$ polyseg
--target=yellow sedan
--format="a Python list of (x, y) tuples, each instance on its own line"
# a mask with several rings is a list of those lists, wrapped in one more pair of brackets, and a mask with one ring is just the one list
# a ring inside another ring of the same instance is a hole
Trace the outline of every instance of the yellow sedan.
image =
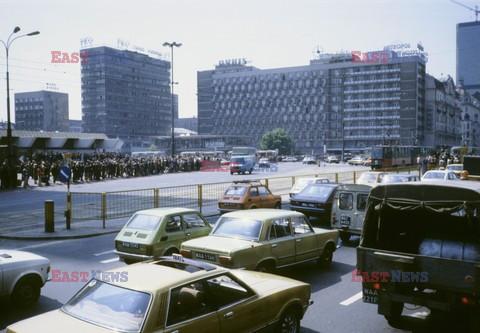
[(283, 277), (257, 272), (238, 270), (231, 270), (210, 264), (186, 259), (177, 254), (172, 257), (163, 257), (158, 260), (131, 265), (110, 271), (108, 275), (92, 279), (68, 302), (60, 309), (49, 312), (15, 323), (7, 328), (7, 333), (34, 332), (38, 333), (65, 332), (73, 333), (116, 332), (153, 332), (212, 333), (266, 331), (277, 332), (299, 332), (301, 320), (310, 303), (311, 288), (309, 284)]

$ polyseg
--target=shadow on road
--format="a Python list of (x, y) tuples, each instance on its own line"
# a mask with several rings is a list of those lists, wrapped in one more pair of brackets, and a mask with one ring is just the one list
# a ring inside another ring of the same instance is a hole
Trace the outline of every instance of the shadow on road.
[(1, 299), (0, 302), (1, 315), (0, 318), (0, 330), (4, 329), (8, 326), (21, 320), (25, 319), (53, 310), (60, 308), (63, 304), (53, 299), (44, 296), (40, 296), (38, 302), (34, 305), (28, 308), (18, 308), (14, 307), (8, 298)]

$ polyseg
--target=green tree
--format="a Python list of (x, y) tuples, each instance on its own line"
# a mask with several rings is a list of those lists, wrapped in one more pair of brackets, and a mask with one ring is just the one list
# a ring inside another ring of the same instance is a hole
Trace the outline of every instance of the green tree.
[(293, 140), (289, 133), (282, 128), (278, 128), (271, 131), (267, 132), (263, 135), (259, 145), (261, 150), (271, 150), (278, 149), (280, 155), (287, 155), (291, 153), (293, 146)]

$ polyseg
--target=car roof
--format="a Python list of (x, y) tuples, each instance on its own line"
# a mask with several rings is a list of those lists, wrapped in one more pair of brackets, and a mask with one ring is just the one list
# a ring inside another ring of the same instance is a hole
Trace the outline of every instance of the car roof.
[(195, 213), (199, 213), (197, 210), (189, 208), (177, 207), (164, 207), (162, 208), (156, 208), (137, 211), (135, 214), (151, 215), (156, 216), (162, 216), (174, 214), (178, 214), (190, 212)]
[(128, 279), (127, 281), (120, 280), (120, 282), (108, 282), (119, 286), (140, 291), (149, 291), (154, 293), (158, 290), (163, 289), (168, 289), (179, 284), (185, 283), (195, 279), (211, 275), (228, 271), (229, 270), (215, 265), (207, 264), (215, 269), (210, 269), (200, 270), (192, 273), (181, 269), (166, 266), (158, 264), (161, 260), (159, 261), (148, 261), (121, 267), (109, 271), (112, 272), (126, 272)]
[(370, 191), (374, 186), (374, 184), (342, 184), (338, 186), (336, 190), (339, 191)]
[(231, 217), (252, 219), (261, 220), (268, 220), (276, 218), (295, 216), (301, 217), (305, 216), (303, 214), (295, 211), (284, 210), (278, 209), (272, 209), (264, 208), (266, 209), (261, 209), (241, 210), (227, 213), (222, 216), (225, 217)]

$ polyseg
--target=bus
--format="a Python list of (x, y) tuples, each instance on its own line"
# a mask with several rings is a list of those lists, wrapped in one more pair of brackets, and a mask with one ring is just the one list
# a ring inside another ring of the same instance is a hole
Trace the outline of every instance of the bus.
[(276, 161), (276, 159), (278, 155), (278, 149), (274, 149), (276, 150), (258, 150), (257, 152), (257, 156), (259, 159), (262, 158), (266, 158), (270, 161)]
[(254, 147), (233, 147), (232, 150), (232, 157), (235, 156), (256, 156), (257, 152), (257, 149)]
[(466, 155), (476, 155), (476, 156), (480, 155), (480, 147), (457, 146), (456, 146), (455, 146), (451, 148), (450, 152), (452, 157), (457, 157), (460, 163), (463, 163), (463, 157)]
[(381, 145), (372, 147), (371, 152), (371, 168), (374, 169), (389, 168), (401, 166), (405, 166), (412, 165), (416, 164), (416, 160), (419, 155), (423, 157), (431, 153), (433, 148), (429, 147), (411, 146), (401, 146)]

